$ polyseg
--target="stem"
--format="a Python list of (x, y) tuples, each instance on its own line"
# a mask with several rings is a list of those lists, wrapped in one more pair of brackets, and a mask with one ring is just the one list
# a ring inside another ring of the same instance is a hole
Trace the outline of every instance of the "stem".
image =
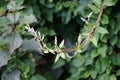
[(13, 23), (14, 27), (14, 32), (16, 32), (16, 16), (15, 18), (16, 13), (15, 15), (16, 12), (12, 13), (14, 14), (14, 25)]
[[(85, 48), (84, 47), (86, 44), (88, 42), (95, 31), (95, 30), (94, 26), (92, 29), (88, 34), (88, 35), (81, 44), (81, 48)], [(100, 23), (101, 17), (103, 13), (103, 11), (104, 5), (106, 0), (104, 0), (102, 5), (100, 9), (98, 17), (96, 21), (96, 25), (99, 25)]]
[[(89, 32), (87, 37), (83, 40), (81, 44), (81, 48), (84, 48), (86, 44), (90, 39), (93, 34), (94, 34), (95, 30), (94, 26), (90, 32)], [(100, 23), (101, 17), (103, 13), (103, 11), (104, 5), (106, 0), (104, 0), (100, 9), (98, 17), (96, 21), (96, 25), (99, 25)], [(76, 50), (74, 49), (73, 47), (70, 51), (69, 48), (67, 48), (60, 51), (67, 52), (71, 52)]]

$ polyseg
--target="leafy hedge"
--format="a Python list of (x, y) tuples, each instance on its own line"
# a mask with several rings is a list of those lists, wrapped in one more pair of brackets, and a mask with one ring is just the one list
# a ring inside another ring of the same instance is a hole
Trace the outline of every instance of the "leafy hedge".
[[(120, 47), (120, 18), (120, 11), (119, 13), (120, 1), (118, 0), (57, 0), (2, 0), (0, 3), (0, 68), (1, 80), (119, 80), (120, 72), (120, 57), (119, 53)], [(34, 28), (30, 28), (30, 26), (33, 27)]]

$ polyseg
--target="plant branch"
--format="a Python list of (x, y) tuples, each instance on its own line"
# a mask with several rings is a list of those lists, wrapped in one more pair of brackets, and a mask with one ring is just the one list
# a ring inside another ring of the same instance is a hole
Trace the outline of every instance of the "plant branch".
[[(81, 48), (85, 48), (84, 47), (86, 44), (88, 42), (95, 31), (95, 30), (94, 26), (90, 32), (89, 32), (87, 37), (85, 38), (81, 44)], [(98, 17), (96, 21), (96, 25), (99, 25), (100, 23), (101, 18), (103, 11), (104, 5), (106, 0), (104, 0), (102, 5), (100, 9)]]

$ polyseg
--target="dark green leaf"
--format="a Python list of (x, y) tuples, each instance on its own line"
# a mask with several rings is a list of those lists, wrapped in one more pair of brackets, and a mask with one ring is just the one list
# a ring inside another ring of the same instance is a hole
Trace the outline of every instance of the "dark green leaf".
[(102, 0), (91, 0), (99, 7), (100, 7), (102, 2), (100, 1)]
[(99, 54), (97, 50), (95, 48), (93, 51), (92, 49), (91, 56), (93, 58), (94, 58), (98, 56)]
[(62, 3), (60, 3), (58, 2), (55, 7), (55, 11), (57, 12), (61, 10), (62, 8)]
[(119, 39), (116, 44), (119, 49), (120, 47), (120, 39)]
[(113, 36), (110, 38), (110, 42), (112, 46), (116, 44), (118, 40), (118, 36)]
[(12, 24), (17, 23), (20, 18), (20, 14), (21, 15), (18, 11), (15, 15), (13, 13), (9, 13), (7, 16), (7, 17), (10, 21)]
[(62, 67), (65, 63), (66, 62), (62, 59), (58, 60), (53, 66), (54, 70), (55, 68), (59, 68)]
[(39, 75), (36, 75), (32, 76), (30, 80), (46, 80), (43, 76)]
[(104, 44), (103, 44), (99, 46), (98, 49), (98, 53), (103, 57), (107, 56), (106, 55), (107, 50), (107, 46)]
[(73, 65), (71, 66), (78, 67), (82, 67), (82, 66), (84, 62), (82, 59), (80, 60), (76, 58), (76, 59), (73, 60), (71, 64)]
[(9, 49), (11, 55), (17, 48), (18, 48), (22, 45), (22, 41), (23, 42), (21, 37), (19, 33), (17, 32), (15, 33), (11, 33), (6, 39), (6, 40), (9, 45)]
[(92, 78), (95, 79), (97, 75), (97, 71), (96, 70), (92, 70), (90, 73)]
[(24, 24), (30, 24), (34, 22), (37, 22), (37, 20), (33, 14), (29, 14), (31, 15), (27, 15), (23, 18), (22, 18), (20, 22)]
[(10, 22), (8, 18), (4, 17), (0, 17), (0, 26), (5, 26), (9, 24), (10, 24)]
[(119, 69), (116, 74), (118, 76), (120, 76), (120, 69)]
[(20, 76), (21, 72), (17, 70), (14, 70), (10, 72), (2, 75), (2, 80), (20, 80)]
[(109, 19), (107, 15), (103, 15), (101, 21), (102, 24), (108, 24), (109, 23)]
[(10, 56), (9, 51), (5, 50), (4, 51), (0, 51), (0, 68), (5, 65), (7, 65), (8, 61), (10, 58)]
[(44, 5), (45, 4), (45, 0), (39, 0), (40, 3)]
[(31, 52), (31, 50), (39, 52), (41, 54), (43, 54), (39, 44), (38, 43), (35, 39), (30, 39), (32, 40), (23, 40), (23, 43), (21, 47), (22, 51), (25, 51), (30, 50)]

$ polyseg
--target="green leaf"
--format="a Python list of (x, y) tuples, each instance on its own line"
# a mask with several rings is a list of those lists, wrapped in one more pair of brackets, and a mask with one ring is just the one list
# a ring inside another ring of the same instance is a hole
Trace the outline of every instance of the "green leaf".
[(102, 15), (101, 22), (103, 24), (108, 24), (109, 23), (109, 19), (107, 15)]
[(21, 6), (23, 4), (24, 0), (15, 0), (16, 4), (16, 6)]
[(30, 80), (46, 80), (43, 76), (39, 75), (35, 74), (37, 75), (32, 76)]
[(81, 43), (82, 39), (81, 40), (81, 35), (79, 34), (77, 41), (79, 44)]
[(0, 37), (0, 45), (4, 45), (6, 43), (4, 39), (5, 38)]
[(35, 5), (33, 6), (34, 14), (36, 17), (36, 18), (41, 19), (41, 13), (39, 9), (39, 6)]
[(102, 27), (96, 27), (96, 32), (103, 34), (107, 34), (108, 33), (107, 29), (106, 29)]
[(104, 44), (100, 45), (99, 45), (98, 49), (98, 53), (103, 57), (105, 57), (107, 52), (107, 46)]
[(120, 47), (120, 39), (119, 39), (116, 44), (119, 49)]
[(9, 24), (10, 24), (10, 22), (8, 18), (4, 17), (0, 17), (0, 26), (5, 26)]
[(61, 58), (65, 59), (65, 53), (61, 52), (62, 53), (59, 53), (61, 57)]
[(45, 0), (39, 0), (39, 4), (40, 3), (44, 5), (45, 4)]
[(94, 80), (97, 76), (97, 71), (96, 70), (92, 70), (93, 71), (90, 71), (91, 76)]
[(96, 69), (98, 74), (99, 73), (101, 72), (101, 63), (99, 59), (97, 59), (95, 63), (95, 71)]
[(71, 65), (77, 68), (81, 67), (83, 65), (84, 61), (82, 59), (80, 60), (76, 58), (72, 61)]
[(10, 21), (12, 23), (17, 23), (20, 18), (20, 14), (21, 15), (18, 11), (15, 15), (13, 13), (9, 13), (7, 16), (7, 17)]
[(117, 80), (116, 76), (114, 74), (110, 76), (110, 80)]
[(99, 38), (99, 34), (96, 33), (95, 35), (90, 38), (92, 39), (90, 39), (93, 44), (93, 45), (97, 47), (98, 40)]
[(101, 0), (91, 0), (99, 7), (100, 7), (102, 3)]
[(71, 13), (70, 12), (66, 13), (68, 12), (64, 12), (61, 14), (62, 18), (62, 23), (67, 24), (71, 19)]
[(61, 10), (62, 8), (62, 3), (58, 2), (55, 7), (55, 11), (57, 12)]
[(110, 38), (110, 42), (112, 46), (116, 44), (118, 40), (118, 36), (115, 35)]
[(87, 5), (89, 6), (92, 11), (96, 14), (100, 13), (99, 12), (99, 8), (96, 6), (92, 4)]
[(55, 58), (54, 64), (55, 63), (60, 59), (61, 55), (59, 54), (57, 54)]
[(120, 76), (120, 68), (116, 73), (117, 76)]
[(20, 22), (24, 24), (30, 24), (34, 22), (37, 22), (37, 20), (33, 14), (28, 15), (24, 16), (25, 17), (21, 19)]
[(16, 2), (14, 1), (10, 1), (7, 6), (7, 9), (11, 11), (16, 11)]
[(13, 70), (8, 73), (2, 75), (2, 80), (20, 80), (20, 76), (21, 72), (17, 70)]
[(10, 54), (12, 54), (15, 50), (21, 46), (23, 41), (19, 33), (17, 32), (15, 33), (11, 33), (6, 39), (7, 42), (9, 47)]
[(43, 55), (42, 51), (39, 44), (38, 43), (35, 39), (25, 40), (27, 39), (23, 40), (23, 43), (21, 47), (22, 51), (27, 51), (28, 50), (32, 51), (36, 51), (41, 54)]
[(98, 76), (98, 80), (110, 80), (110, 76), (106, 74), (102, 74)]
[(63, 39), (59, 46), (61, 49), (64, 45), (64, 41)]
[(107, 35), (103, 34), (100, 35), (100, 40), (105, 43), (107, 43), (107, 37), (108, 39)]
[(62, 67), (65, 63), (66, 62), (62, 59), (61, 59), (57, 61), (53, 66), (54, 69)]
[(107, 0), (105, 3), (106, 6), (114, 6), (118, 0)]
[(91, 53), (91, 57), (94, 58), (98, 56), (99, 54), (97, 50), (95, 49), (93, 49)]
[(10, 55), (8, 51), (6, 50), (2, 51), (0, 51), (0, 68), (5, 65), (7, 65), (9, 58), (10, 60)]

